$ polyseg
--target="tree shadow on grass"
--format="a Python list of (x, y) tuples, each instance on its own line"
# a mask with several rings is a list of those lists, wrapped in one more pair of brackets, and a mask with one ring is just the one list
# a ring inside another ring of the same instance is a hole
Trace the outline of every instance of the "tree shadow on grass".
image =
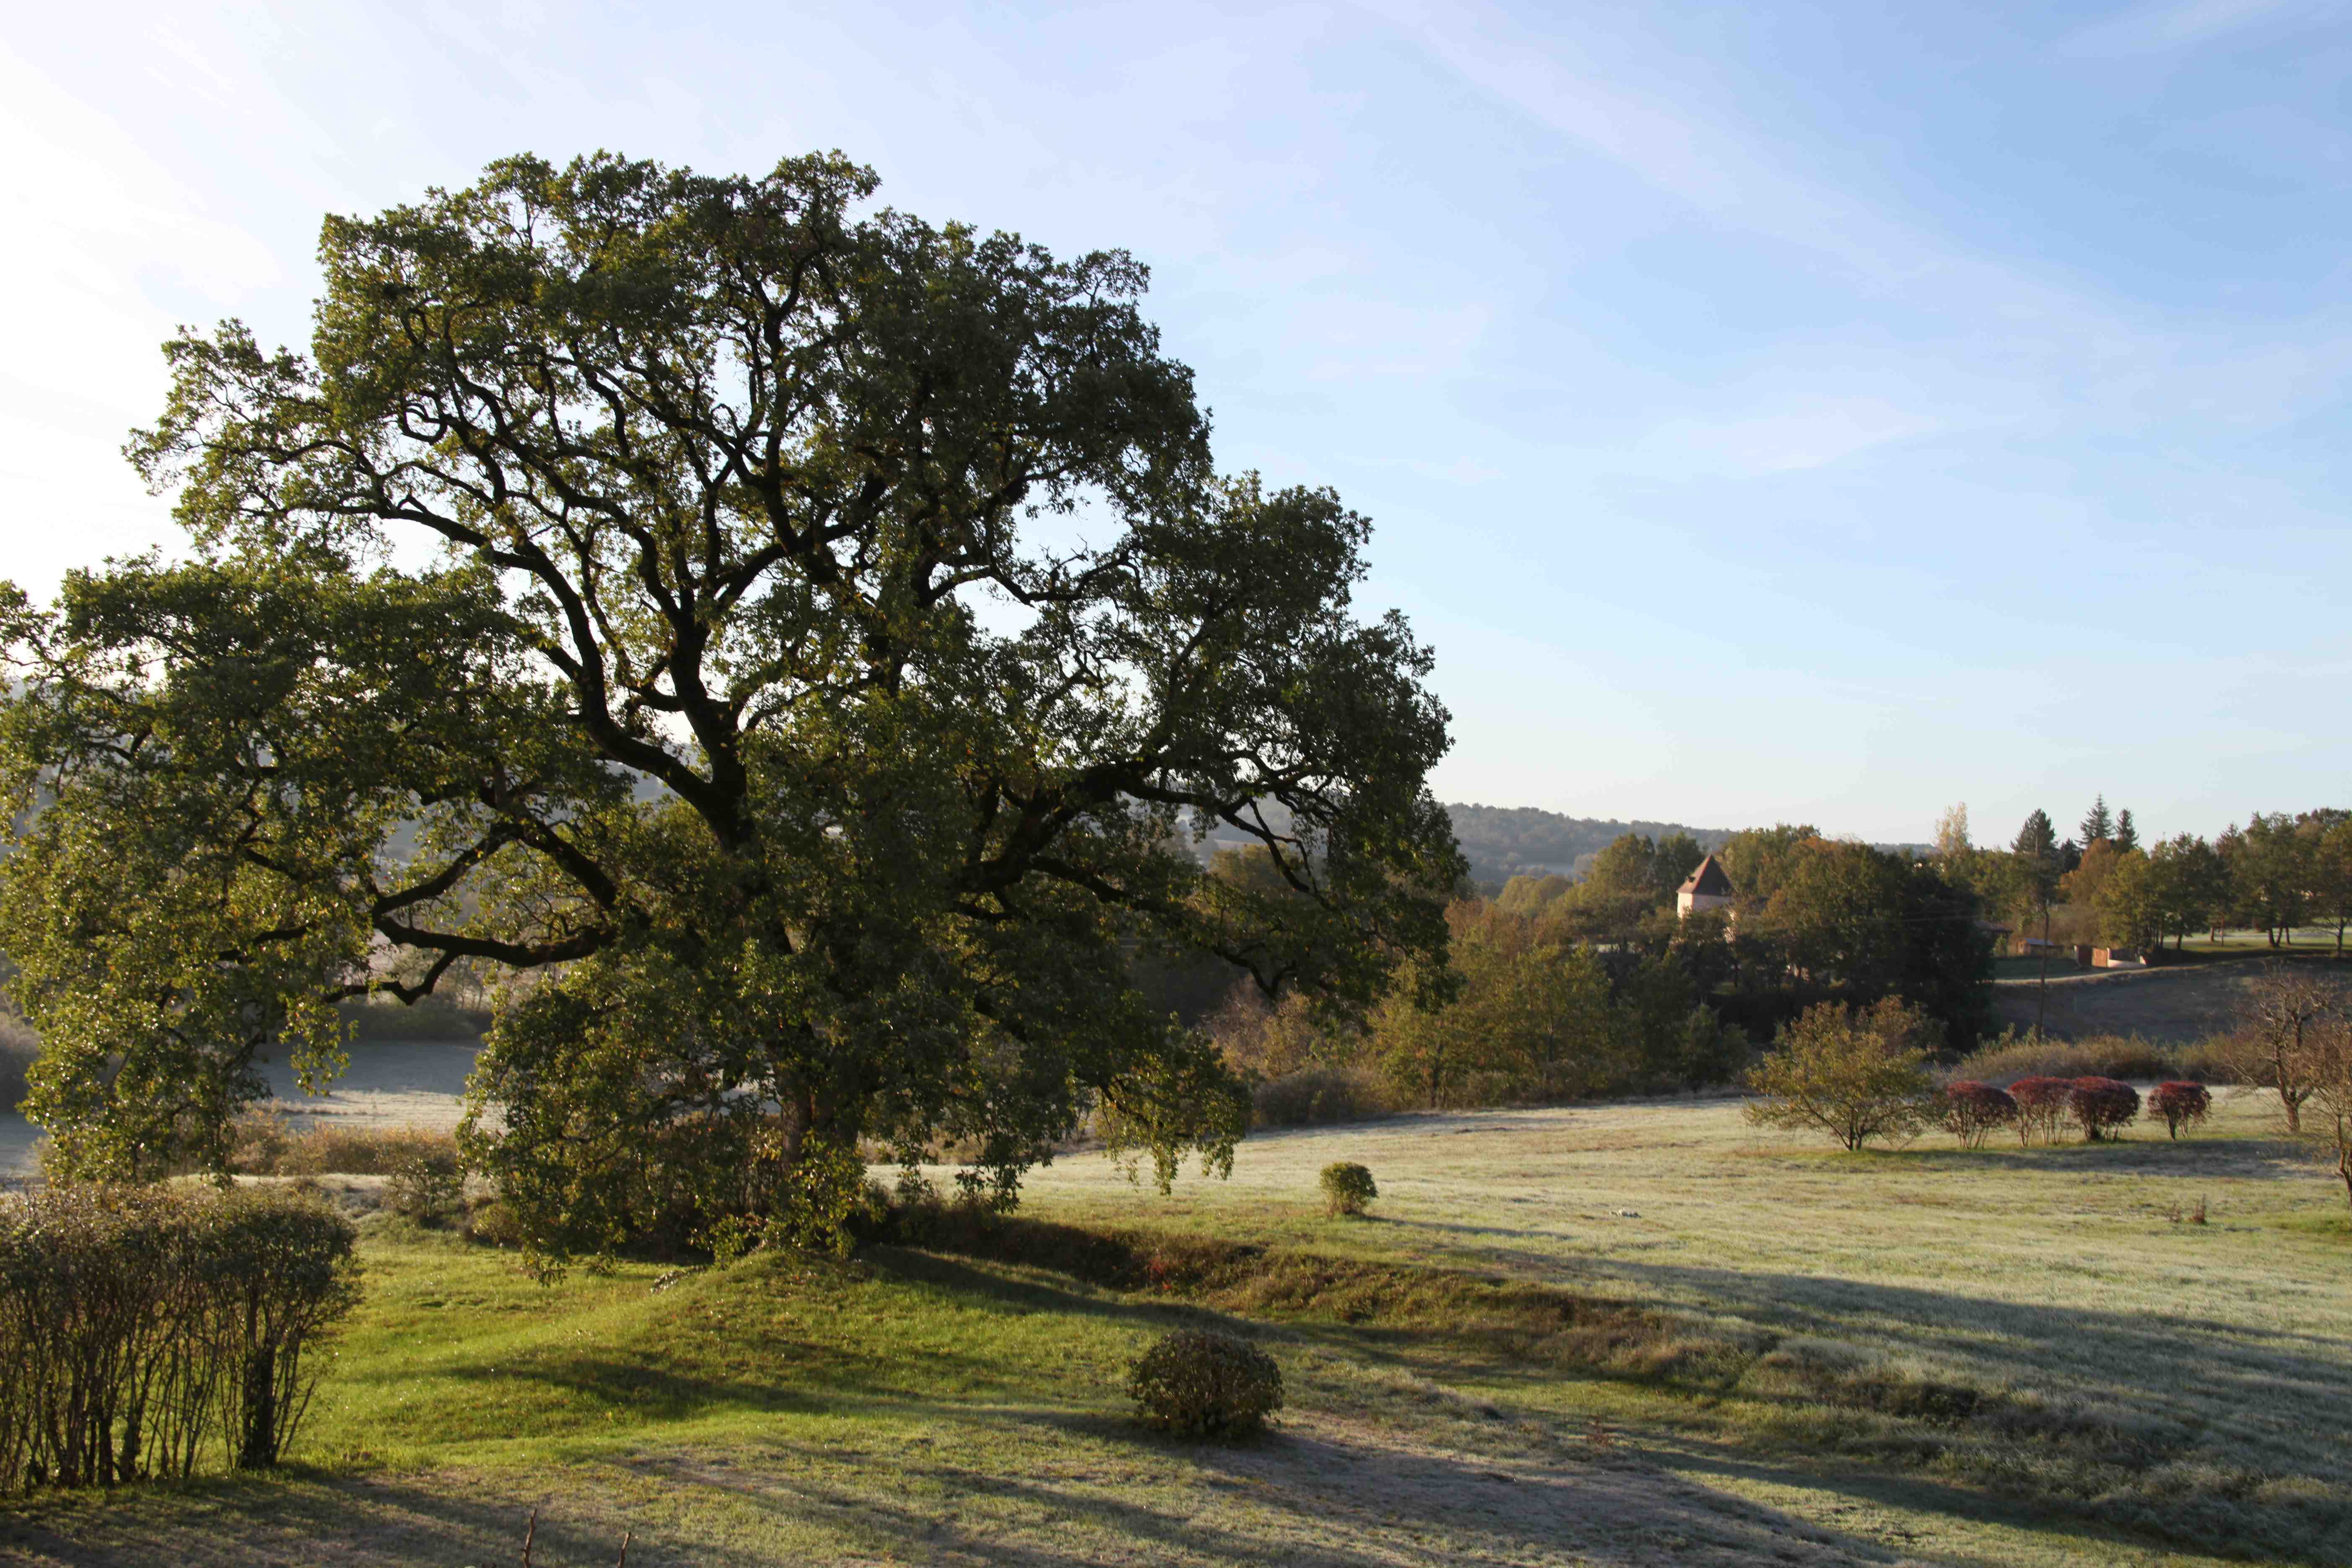
[[(1136, 1559), (1284, 1563), (1294, 1568), (1348, 1568), (1407, 1562), (1745, 1563), (1777, 1558), (1838, 1563), (1891, 1563), (1896, 1555), (1880, 1545), (1645, 1467), (1593, 1468), (1557, 1459), (1492, 1458), (1421, 1449), (1361, 1432), (1285, 1427), (1259, 1440), (1233, 1446), (1184, 1442), (1139, 1432), (1132, 1424), (1070, 1413), (1026, 1413), (981, 1423), (1055, 1428), (1079, 1440), (1017, 1469), (938, 1458), (902, 1461), (891, 1500), (817, 1479), (792, 1463), (791, 1500), (831, 1510), (880, 1534), (877, 1546), (921, 1541), (933, 1560), (990, 1564), (1074, 1564)], [(1097, 1459), (1121, 1452), (1158, 1471), (1151, 1483), (1119, 1496), (1089, 1471)], [(979, 1527), (961, 1517), (975, 1510), (989, 1516)], [(1003, 1449), (1022, 1440), (1007, 1430)]]
[(362, 1568), (425, 1563), (441, 1568), (517, 1563), (527, 1531), (531, 1531), (534, 1568), (576, 1568), (614, 1563), (628, 1531), (632, 1568), (758, 1568), (787, 1560), (772, 1554), (705, 1541), (686, 1542), (631, 1521), (642, 1500), (551, 1489), (544, 1479), (456, 1470), (423, 1475), (335, 1475), (296, 1468), (274, 1476), (140, 1487), (20, 1504), (0, 1513), (0, 1561), (37, 1568), (118, 1568), (129, 1564), (199, 1568), (308, 1568), (328, 1562)]

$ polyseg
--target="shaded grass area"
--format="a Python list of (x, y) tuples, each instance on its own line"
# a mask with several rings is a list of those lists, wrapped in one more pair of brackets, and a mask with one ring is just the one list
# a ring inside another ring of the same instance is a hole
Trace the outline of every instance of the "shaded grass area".
[[(1668, 1417), (1684, 1429), (1777, 1454), (1797, 1451), (1919, 1469), (2184, 1544), (2293, 1556), (2352, 1542), (2352, 1496), (2320, 1474), (2284, 1477), (2248, 1468), (2200, 1443), (2196, 1423), (2162, 1412), (2094, 1405), (2011, 1382), (1978, 1384), (1847, 1342), (1794, 1333), (1732, 1317), (1671, 1311), (1498, 1276), (1142, 1231), (1102, 1232), (1047, 1222), (951, 1211), (916, 1216), (907, 1228), (939, 1251), (1049, 1268), (1104, 1288), (1179, 1296), (1250, 1319), (1349, 1325), (1353, 1342), (1508, 1382), (1549, 1375), (1620, 1380), (1640, 1393), (1675, 1395), (1686, 1407)], [(2019, 1330), (2145, 1342), (2144, 1354), (2161, 1356), (2164, 1326), (2121, 1315), (2064, 1312)], [(2217, 1366), (2181, 1369), (2184, 1376), (2253, 1380), (2278, 1375), (2286, 1349), (2274, 1342)], [(1894, 1318), (1918, 1317), (1935, 1305), (1881, 1289), (1874, 1309)], [(2334, 1368), (2316, 1363), (2298, 1375), (2326, 1378)]]

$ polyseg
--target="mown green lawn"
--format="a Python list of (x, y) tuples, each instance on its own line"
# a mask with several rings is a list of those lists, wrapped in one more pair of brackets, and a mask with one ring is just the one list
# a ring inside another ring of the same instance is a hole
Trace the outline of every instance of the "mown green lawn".
[[(38, 1563), (514, 1563), (535, 1508), (534, 1563), (2122, 1563), (2234, 1558), (2352, 1561), (2344, 1453), (2352, 1425), (2352, 1241), (2341, 1194), (2244, 1100), (2228, 1102), (2215, 1131), (2176, 1145), (2144, 1128), (2116, 1146), (1958, 1151), (1946, 1139), (1856, 1158), (1752, 1132), (1727, 1102), (1476, 1113), (1252, 1139), (1228, 1184), (1189, 1180), (1163, 1199), (1088, 1156), (1038, 1173), (1026, 1215), (1131, 1237), (1129, 1253), (1178, 1259), (1159, 1289), (1055, 1268), (1057, 1236), (875, 1249), (847, 1266), (766, 1258), (678, 1276), (647, 1264), (536, 1286), (502, 1253), (372, 1220), (367, 1301), (321, 1384), (298, 1469), (283, 1477), (32, 1501), (0, 1514), (0, 1558)], [(1126, 1361), (1166, 1326), (1212, 1318), (1259, 1336), (1284, 1365), (1291, 1402), (1273, 1436), (1237, 1448), (1189, 1445), (1136, 1428), (1118, 1388)], [(1382, 1194), (1367, 1221), (1324, 1218), (1314, 1175), (1340, 1157), (1370, 1164)]]

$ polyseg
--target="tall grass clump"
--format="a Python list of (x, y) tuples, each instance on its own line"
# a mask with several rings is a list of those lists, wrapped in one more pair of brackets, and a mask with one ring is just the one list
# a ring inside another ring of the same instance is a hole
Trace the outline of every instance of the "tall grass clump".
[(457, 1149), (453, 1134), (446, 1131), (410, 1127), (359, 1126), (323, 1122), (299, 1128), (274, 1111), (256, 1110), (239, 1117), (232, 1126), (229, 1167), (237, 1173), (258, 1175), (397, 1175), (422, 1163), (436, 1168), (458, 1169)]
[(349, 1221), (313, 1197), (201, 1188), (62, 1185), (0, 1200), (0, 1493), (187, 1476), (213, 1458), (236, 1468), (272, 1465), (286, 1452), (306, 1412), (317, 1371), (307, 1354), (358, 1300), (355, 1234)]
[(2152, 1042), (2137, 1036), (2099, 1036), (2074, 1041), (2010, 1035), (1994, 1040), (1962, 1058), (1950, 1070), (1950, 1078), (2011, 1087), (2020, 1079), (2042, 1078), (2071, 1079), (2088, 1077), (2142, 1081), (2193, 1077), (2210, 1082), (2235, 1081), (2235, 1077), (2221, 1063), (2216, 1047), (2209, 1043), (2177, 1046)]

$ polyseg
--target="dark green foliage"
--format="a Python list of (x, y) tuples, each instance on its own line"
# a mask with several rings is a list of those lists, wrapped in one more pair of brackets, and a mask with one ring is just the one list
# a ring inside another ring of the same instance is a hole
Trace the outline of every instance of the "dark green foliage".
[(194, 1189), (56, 1186), (0, 1203), (0, 1362), (10, 1373), (0, 1384), (0, 1492), (37, 1485), (88, 1486), (192, 1473), (210, 1455), (238, 1468), (275, 1464), (297, 1432), (317, 1373), (306, 1356), (358, 1300), (352, 1225), (323, 1204), (299, 1195)]
[(2022, 877), (2021, 890), (2035, 910), (2045, 908), (2056, 889), (2057, 881), (2063, 869), (2054, 827), (2046, 812), (2038, 807), (2028, 816), (2012, 845), (2012, 853)]
[(1363, 1164), (1349, 1162), (1328, 1163), (1320, 1173), (1318, 1184), (1325, 1198), (1328, 1215), (1361, 1215), (1379, 1194), (1371, 1172)]
[[(71, 576), (54, 608), (0, 595), (17, 679), (0, 712), (0, 789), (19, 828), (0, 869), (0, 943), (23, 967), (16, 994), (48, 1043), (31, 1103), (68, 1173), (112, 1178), (228, 1163), (230, 1123), (264, 1089), (256, 1056), (288, 1041), (309, 1079), (332, 1075), (348, 1035), (337, 1002), (464, 992), (530, 970), (490, 1029), (474, 1085), (465, 1151), (549, 1258), (690, 1238), (730, 1216), (825, 1241), (856, 1203), (862, 1145), (962, 1144), (998, 1196), (1089, 1117), (1167, 1177), (1188, 1152), (1220, 1167), (1248, 1121), (1244, 1085), (1181, 1014), (1207, 994), (1145, 973), (1162, 955), (1213, 962), (1358, 1019), (1407, 967), (1431, 999), (1444, 992), (1443, 906), (1464, 869), (1425, 777), (1448, 743), (1427, 651), (1399, 616), (1357, 616), (1370, 524), (1329, 492), (1215, 475), (1191, 381), (1138, 309), (1144, 268), (1115, 251), (1061, 260), (1012, 238), (868, 209), (874, 176), (835, 156), (791, 159), (762, 178), (709, 177), (599, 154), (562, 168), (521, 156), (412, 207), (326, 223), (311, 352), (268, 352), (236, 322), (171, 344), (172, 397), (132, 455), (150, 483), (173, 491), (195, 551)], [(1210, 827), (1252, 841), (1263, 877), (1212, 876), (1192, 836)], [(1093, 543), (1071, 552), (1033, 536), (1036, 520), (1077, 511)]]
[(1179, 1329), (1162, 1337), (1132, 1364), (1127, 1387), (1142, 1418), (1150, 1426), (1188, 1436), (1234, 1437), (1255, 1434), (1284, 1403), (1283, 1377), (1272, 1357), (1244, 1340), (1201, 1331)]

